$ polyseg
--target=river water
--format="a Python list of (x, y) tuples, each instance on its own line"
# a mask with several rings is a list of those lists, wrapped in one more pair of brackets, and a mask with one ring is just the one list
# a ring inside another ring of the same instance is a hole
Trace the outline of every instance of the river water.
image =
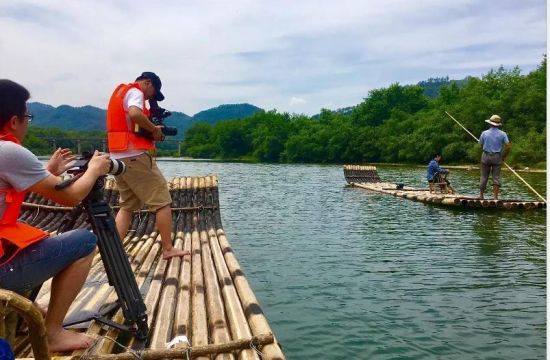
[[(539, 359), (546, 357), (546, 211), (500, 212), (440, 208), (346, 186), (341, 166), (245, 164), (235, 163), (158, 161), (166, 177), (218, 174), (223, 228), (274, 332), (289, 359)], [(383, 180), (425, 187), (425, 167), (379, 166), (378, 171)], [(452, 170), (449, 178), (459, 193), (477, 195), (478, 170)], [(504, 172), (503, 198), (537, 198), (509, 172)], [(545, 197), (546, 174), (522, 173), (523, 177)]]

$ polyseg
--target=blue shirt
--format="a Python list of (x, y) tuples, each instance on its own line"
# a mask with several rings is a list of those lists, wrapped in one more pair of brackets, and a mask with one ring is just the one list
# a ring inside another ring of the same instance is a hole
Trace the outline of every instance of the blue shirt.
[(429, 181), (433, 180), (433, 178), (436, 172), (439, 172), (444, 173), (448, 171), (440, 167), (438, 162), (434, 159), (432, 159), (429, 164), (428, 166), (427, 175), (427, 180)]
[(502, 152), (504, 144), (510, 143), (507, 134), (503, 131), (496, 127), (491, 127), (490, 129), (483, 131), (479, 139), (479, 142), (482, 146), (484, 152), (498, 153)]

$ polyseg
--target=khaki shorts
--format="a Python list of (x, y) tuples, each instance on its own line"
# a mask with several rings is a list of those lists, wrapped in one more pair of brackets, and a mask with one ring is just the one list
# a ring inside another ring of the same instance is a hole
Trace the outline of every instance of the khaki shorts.
[(151, 210), (156, 210), (168, 205), (172, 202), (167, 183), (152, 157), (149, 154), (145, 153), (140, 155), (132, 157), (120, 159), (126, 166), (126, 172), (115, 178), (120, 195), (119, 201), (121, 208), (132, 211), (141, 209), (144, 204)]

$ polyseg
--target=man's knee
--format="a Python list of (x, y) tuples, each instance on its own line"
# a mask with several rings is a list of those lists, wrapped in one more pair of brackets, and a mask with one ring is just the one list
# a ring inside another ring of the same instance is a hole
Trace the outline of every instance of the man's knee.
[(80, 253), (81, 257), (85, 257), (93, 253), (97, 245), (97, 237), (91, 232), (85, 229), (77, 229), (72, 231), (71, 237), (74, 237), (74, 240), (78, 241), (80, 245)]

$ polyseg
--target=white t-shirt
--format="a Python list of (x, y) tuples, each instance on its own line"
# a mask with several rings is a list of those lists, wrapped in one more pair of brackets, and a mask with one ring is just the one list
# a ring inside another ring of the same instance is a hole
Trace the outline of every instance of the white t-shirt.
[[(144, 98), (143, 92), (136, 88), (131, 88), (126, 94), (123, 101), (123, 107), (126, 114), (126, 119), (128, 128), (131, 132), (133, 124), (128, 114), (128, 110), (131, 106), (135, 106), (142, 110), (143, 110)], [(125, 151), (115, 152), (110, 152), (110, 157), (113, 159), (119, 159), (137, 156), (146, 152), (147, 151), (142, 150), (138, 150), (129, 148)]]

